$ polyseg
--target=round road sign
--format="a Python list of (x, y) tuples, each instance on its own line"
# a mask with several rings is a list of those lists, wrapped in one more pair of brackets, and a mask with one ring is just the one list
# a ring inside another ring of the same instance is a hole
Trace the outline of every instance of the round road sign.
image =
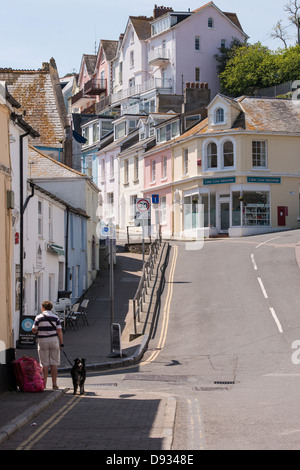
[(150, 204), (148, 200), (146, 199), (139, 199), (137, 202), (137, 208), (140, 212), (144, 213), (148, 211), (150, 208)]

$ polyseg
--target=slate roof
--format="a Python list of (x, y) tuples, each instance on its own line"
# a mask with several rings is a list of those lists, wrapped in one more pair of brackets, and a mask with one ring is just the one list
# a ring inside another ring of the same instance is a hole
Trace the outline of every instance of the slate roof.
[(30, 179), (43, 178), (74, 178), (72, 179), (89, 178), (85, 175), (57, 161), (30, 145), (29, 144), (28, 151), (28, 174)]
[(129, 17), (137, 35), (140, 40), (145, 40), (151, 37), (151, 24), (150, 22), (154, 19), (141, 16), (135, 17), (136, 16), (131, 16)]
[(238, 101), (245, 116), (245, 129), (248, 130), (265, 131), (295, 133), (300, 133), (300, 100), (277, 99), (242, 97), (236, 101)]
[(300, 134), (300, 100), (294, 100), (270, 98), (260, 98), (244, 96), (236, 99), (226, 98), (227, 102), (236, 108), (238, 104), (240, 109), (240, 113), (230, 129), (222, 129), (219, 127), (215, 131), (208, 127), (208, 117), (196, 125), (191, 129), (176, 139), (181, 140), (190, 136), (216, 132), (220, 132), (229, 133), (233, 131), (275, 132), (282, 133), (293, 133)]
[(51, 147), (62, 148), (62, 142), (65, 138), (65, 127), (69, 125), (66, 110), (64, 103), (60, 84), (54, 59), (51, 59), (50, 63), (44, 63), (42, 69), (38, 70), (24, 70), (0, 69), (0, 79), (6, 82), (9, 92), (19, 102), (21, 106), (18, 112), (24, 115), (27, 123), (39, 133), (40, 137), (34, 139), (34, 144), (38, 146), (47, 146)]
[(116, 55), (118, 46), (118, 41), (112, 40), (101, 40), (101, 43), (103, 47), (107, 61), (110, 61), (114, 59)]
[(88, 75), (93, 75), (94, 71), (95, 73), (95, 68), (97, 57), (97, 55), (95, 55), (83, 54), (83, 61), (85, 62), (87, 69)]

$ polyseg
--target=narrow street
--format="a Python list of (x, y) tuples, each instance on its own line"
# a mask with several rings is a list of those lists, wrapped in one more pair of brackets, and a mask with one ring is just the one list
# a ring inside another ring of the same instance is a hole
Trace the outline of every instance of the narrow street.
[[(185, 243), (172, 243), (172, 247), (155, 335), (141, 363), (136, 367), (89, 374), (86, 383), (86, 396), (74, 397), (70, 391), (28, 425), (0, 446), (0, 449), (83, 449), (172, 451), (235, 449), (257, 449), (290, 450), (299, 448), (300, 436), (299, 432), (300, 366), (292, 360), (294, 342), (300, 339), (299, 307), (300, 303), (300, 272), (294, 251), (300, 239), (300, 230), (237, 239), (208, 240), (201, 250), (185, 250)], [(70, 379), (65, 375), (59, 383), (70, 387)]]

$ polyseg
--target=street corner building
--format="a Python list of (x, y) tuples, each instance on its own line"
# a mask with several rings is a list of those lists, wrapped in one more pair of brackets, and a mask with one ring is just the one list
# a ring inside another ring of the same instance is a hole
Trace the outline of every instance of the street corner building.
[(299, 202), (300, 180), (299, 154), (300, 124), (300, 104), (297, 100), (245, 97), (234, 99), (218, 94), (207, 107), (208, 116), (190, 131), (178, 138), (178, 143), (173, 148), (174, 172), (173, 193), (175, 202), (182, 205), (183, 209), (175, 219), (175, 232), (188, 236), (199, 227), (199, 212), (201, 212), (205, 237), (214, 236), (221, 233), (226, 233), (230, 236), (244, 236), (270, 232), (278, 230), (299, 228), (300, 224)]

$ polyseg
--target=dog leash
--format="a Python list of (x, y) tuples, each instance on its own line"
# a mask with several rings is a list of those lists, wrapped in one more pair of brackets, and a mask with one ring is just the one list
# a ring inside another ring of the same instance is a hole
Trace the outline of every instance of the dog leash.
[(72, 364), (64, 350), (65, 349), (61, 349), (61, 350), (70, 364), (72, 366), (74, 365)]

